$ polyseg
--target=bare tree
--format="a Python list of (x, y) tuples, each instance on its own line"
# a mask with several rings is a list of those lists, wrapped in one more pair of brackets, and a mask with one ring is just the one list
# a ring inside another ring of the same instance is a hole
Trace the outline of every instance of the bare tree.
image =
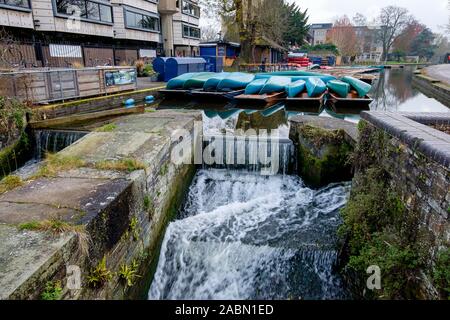
[(383, 51), (382, 60), (386, 61), (390, 50), (396, 38), (401, 34), (408, 24), (411, 18), (409, 14), (407, 9), (399, 7), (393, 6), (389, 6), (382, 9), (380, 14), (378, 18), (378, 22), (381, 26), (381, 29), (379, 33), (381, 44), (382, 42)]
[(368, 22), (367, 17), (360, 13), (356, 13), (352, 20), (354, 25), (357, 26), (368, 26)]
[(343, 16), (335, 21), (332, 29), (328, 32), (327, 36), (327, 40), (332, 43), (336, 45), (340, 53), (344, 58), (349, 57), (355, 56), (358, 52), (358, 41), (354, 27), (347, 16)]

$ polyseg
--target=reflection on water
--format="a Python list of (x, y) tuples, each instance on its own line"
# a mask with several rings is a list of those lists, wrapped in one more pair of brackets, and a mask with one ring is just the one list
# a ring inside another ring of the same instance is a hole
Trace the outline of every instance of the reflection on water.
[(415, 67), (408, 67), (404, 69), (396, 69), (386, 70), (380, 74), (380, 78), (374, 83), (371, 95), (374, 100), (370, 110), (407, 112), (449, 112), (448, 108), (435, 99), (429, 98), (423, 94), (417, 89), (412, 86), (412, 78)]
[[(215, 103), (175, 100), (177, 101), (164, 101), (159, 108), (175, 108), (203, 110), (204, 135), (216, 135), (241, 129), (245, 131), (253, 129), (257, 132), (262, 129), (279, 129), (281, 138), (287, 138), (289, 134), (289, 118), (298, 115), (316, 115), (337, 118), (355, 123), (359, 123), (361, 109), (354, 109), (341, 107), (337, 110), (333, 110), (327, 107), (322, 109), (306, 106), (286, 107), (281, 103), (262, 110), (256, 110), (252, 107), (238, 106), (232, 103)], [(379, 79), (374, 82), (370, 95), (374, 100), (370, 106), (370, 110), (379, 110), (405, 112), (450, 112), (448, 108), (436, 100), (428, 97), (412, 86), (412, 78), (415, 67), (408, 67), (404, 69), (386, 69), (379, 74)]]

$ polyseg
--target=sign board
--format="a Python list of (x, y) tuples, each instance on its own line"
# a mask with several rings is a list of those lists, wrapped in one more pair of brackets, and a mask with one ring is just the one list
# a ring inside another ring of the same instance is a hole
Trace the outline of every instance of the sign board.
[(143, 58), (156, 58), (157, 55), (156, 50), (150, 49), (140, 49), (139, 54), (140, 57)]
[(132, 69), (127, 69), (129, 70), (123, 70), (105, 71), (105, 83), (107, 87), (119, 85), (124, 85), (136, 83), (136, 70)]

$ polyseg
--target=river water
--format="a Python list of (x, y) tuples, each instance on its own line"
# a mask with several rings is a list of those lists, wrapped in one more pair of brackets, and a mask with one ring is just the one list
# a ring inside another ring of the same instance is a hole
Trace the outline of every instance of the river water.
[(337, 256), (335, 231), (340, 222), (339, 209), (345, 204), (350, 188), (349, 183), (334, 184), (317, 191), (305, 187), (299, 177), (278, 175), (268, 177), (249, 173), (213, 169), (198, 171), (185, 202), (177, 219), (168, 226), (161, 250), (160, 260), (149, 293), (149, 299), (341, 299), (349, 297), (340, 277), (333, 269)]
[[(352, 298), (334, 267), (337, 257), (337, 228), (341, 222), (339, 211), (345, 204), (350, 191), (350, 183), (333, 184), (319, 190), (313, 190), (305, 186), (300, 178), (283, 169), (278, 175), (264, 176), (259, 173), (258, 168), (248, 166), (239, 170), (233, 167), (220, 170), (215, 167), (203, 167), (196, 175), (176, 220), (169, 224), (162, 245), (157, 269), (148, 294), (149, 299), (332, 299), (347, 299)], [(254, 131), (278, 129), (280, 138), (286, 140), (289, 136), (289, 118), (296, 115), (315, 115), (340, 118), (354, 123), (360, 120), (360, 109), (341, 114), (328, 108), (313, 111), (286, 110), (283, 105), (276, 105), (269, 110), (259, 111), (248, 109), (238, 109), (232, 105), (213, 107), (202, 104), (190, 103), (182, 108), (202, 109), (205, 141), (221, 134), (235, 134), (237, 129)], [(374, 100), (370, 106), (370, 110), (384, 110), (396, 112), (449, 112), (448, 108), (437, 101), (427, 97), (411, 85), (414, 68), (385, 70), (374, 84), (371, 94)], [(289, 167), (289, 161), (294, 161), (286, 151), (280, 159), (283, 168)], [(289, 143), (284, 150), (290, 150)]]

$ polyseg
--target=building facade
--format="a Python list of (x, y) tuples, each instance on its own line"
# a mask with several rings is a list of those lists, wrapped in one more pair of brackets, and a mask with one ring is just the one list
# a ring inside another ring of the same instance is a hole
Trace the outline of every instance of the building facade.
[(380, 27), (358, 26), (354, 27), (358, 42), (359, 47), (358, 50), (358, 54), (356, 57), (356, 62), (380, 62), (383, 51), (382, 44), (379, 39), (378, 34), (380, 31)]
[[(28, 66), (69, 66), (76, 62), (86, 66), (132, 64), (135, 60), (152, 58), (158, 55), (175, 56), (187, 56), (198, 55), (199, 50), (200, 32), (199, 25), (200, 11), (197, 0), (0, 0), (0, 24), (9, 36), (13, 37), (19, 50), (5, 52), (0, 60), (6, 60), (5, 56), (11, 56), (15, 63)], [(6, 44), (0, 38), (0, 46)]]
[(328, 23), (323, 23), (321, 24), (311, 24), (310, 26), (309, 33), (309, 37), (311, 45), (316, 46), (314, 45), (325, 44), (327, 41), (327, 33), (332, 29), (333, 25), (334, 24)]

